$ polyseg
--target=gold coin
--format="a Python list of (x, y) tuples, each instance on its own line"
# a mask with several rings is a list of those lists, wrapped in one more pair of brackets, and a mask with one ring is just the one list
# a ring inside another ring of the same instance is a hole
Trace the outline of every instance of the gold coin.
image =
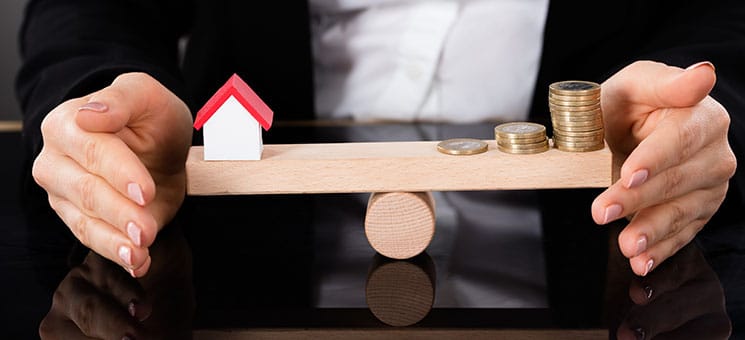
[(600, 103), (599, 99), (595, 100), (583, 101), (570, 101), (560, 100), (549, 98), (548, 102), (552, 105), (557, 106), (577, 107), (590, 106), (596, 105)]
[(594, 116), (602, 116), (602, 112), (601, 108), (597, 108), (597, 109), (585, 111), (571, 111), (562, 109), (550, 110), (551, 116), (564, 117), (571, 117)]
[(576, 111), (582, 112), (596, 110), (601, 109), (601, 107), (600, 103), (582, 106), (559, 106), (549, 103), (549, 107), (551, 111), (553, 111), (578, 112)]
[(579, 137), (589, 137), (604, 136), (604, 129), (600, 129), (593, 131), (565, 131), (558, 129), (555, 127), (553, 131), (554, 136), (558, 135), (564, 137), (570, 138)]
[(541, 136), (545, 136), (546, 132), (545, 126), (536, 123), (526, 122), (513, 122), (501, 124), (495, 127), (495, 135), (497, 139), (502, 138), (509, 138), (513, 139), (524, 138), (536, 138)]
[(537, 143), (529, 144), (497, 144), (499, 148), (500, 147), (508, 149), (521, 150), (541, 149), (549, 146), (548, 141), (549, 140), (545, 140), (545, 141)]
[(563, 132), (594, 132), (603, 129), (603, 124), (598, 124), (600, 125), (582, 126), (565, 126), (567, 125), (554, 126), (554, 130), (559, 130)]
[(599, 120), (602, 121), (602, 115), (552, 115), (550, 119), (554, 122), (564, 123), (583, 122)]
[(594, 136), (578, 137), (566, 137), (558, 134), (554, 134), (553, 139), (556, 142), (599, 142), (604, 140), (604, 134), (599, 134)]
[(520, 149), (513, 149), (500, 146), (496, 147), (501, 151), (506, 153), (515, 154), (534, 154), (544, 152), (549, 150), (549, 146), (547, 145), (544, 147), (533, 149), (522, 150)]
[(501, 137), (497, 136), (496, 138), (497, 142), (503, 144), (507, 145), (518, 144), (529, 144), (541, 142), (547, 140), (547, 136), (545, 134), (540, 136), (531, 138), (517, 138)]
[(595, 146), (599, 144), (604, 144), (604, 140), (594, 141), (587, 141), (583, 142), (575, 141), (567, 141), (560, 139), (554, 139), (555, 146), (556, 145), (560, 145), (564, 147), (575, 148), (580, 148), (591, 147)]
[(437, 144), (437, 150), (442, 153), (452, 155), (470, 155), (479, 154), (488, 151), (488, 144), (481, 140), (469, 138), (456, 138), (442, 141)]
[(564, 127), (583, 127), (592, 126), (603, 127), (603, 120), (599, 118), (592, 120), (578, 121), (574, 121), (560, 120), (552, 119), (552, 123), (555, 127), (558, 125)]
[(584, 96), (580, 95), (561, 95), (549, 92), (549, 99), (552, 99), (560, 101), (600, 101), (600, 93), (597, 94)]
[(601, 86), (597, 83), (588, 81), (574, 80), (568, 80), (566, 81), (561, 81), (553, 83), (549, 85), (549, 89), (551, 93), (559, 95), (572, 95), (581, 96), (594, 95), (600, 92)]
[(564, 146), (560, 144), (556, 145), (557, 149), (562, 150), (560, 151), (575, 152), (589, 152), (604, 149), (605, 145), (604, 143), (599, 143), (598, 145), (589, 147), (580, 147), (576, 148)]

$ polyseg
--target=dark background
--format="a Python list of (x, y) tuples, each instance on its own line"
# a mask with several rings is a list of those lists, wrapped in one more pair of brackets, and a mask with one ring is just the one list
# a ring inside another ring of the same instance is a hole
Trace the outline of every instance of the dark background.
[(13, 85), (14, 78), (20, 63), (20, 58), (18, 49), (17, 36), (22, 16), (23, 8), (27, 1), (25, 0), (4, 0), (0, 2), (0, 117), (0, 121), (5, 120), (19, 120), (21, 116), (19, 108), (14, 94)]

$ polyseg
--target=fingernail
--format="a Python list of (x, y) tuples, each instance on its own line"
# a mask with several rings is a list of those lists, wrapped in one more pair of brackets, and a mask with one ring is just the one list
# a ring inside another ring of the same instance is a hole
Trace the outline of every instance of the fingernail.
[(140, 247), (141, 245), (141, 229), (133, 222), (129, 222), (127, 225), (126, 229), (129, 236), (132, 241), (136, 246)]
[(619, 204), (615, 204), (608, 206), (605, 210), (603, 225), (618, 218), (620, 215), (623, 209)]
[(639, 170), (633, 173), (628, 183), (627, 184), (627, 188), (629, 189), (634, 188), (644, 183), (647, 179), (649, 174), (648, 170), (644, 169), (645, 170)]
[(120, 258), (126, 265), (131, 266), (132, 262), (131, 257), (131, 251), (128, 247), (124, 246), (121, 246), (118, 251), (118, 254)]
[(645, 286), (643, 289), (645, 293), (645, 295), (648, 300), (651, 299), (652, 296), (654, 291), (652, 287), (648, 286)]
[(637, 340), (644, 340), (646, 335), (645, 332), (643, 328), (637, 328), (633, 329), (635, 336)]
[(713, 64), (711, 62), (707, 61), (703, 61), (691, 65), (685, 69), (687, 71), (696, 69), (702, 66), (706, 65), (710, 67), (714, 70), (715, 70), (715, 68)]
[(127, 188), (128, 192), (129, 198), (138, 204), (142, 206), (145, 204), (143, 195), (142, 191), (140, 187), (137, 183), (129, 183)]
[(652, 259), (651, 259), (647, 262), (646, 266), (645, 271), (642, 275), (642, 276), (646, 276), (650, 271), (652, 268), (654, 264), (654, 260)]
[(129, 274), (134, 278), (136, 278), (134, 271), (132, 268), (128, 268), (126, 269)]
[(643, 235), (637, 241), (637, 247), (636, 252), (634, 256), (637, 256), (643, 252), (647, 249), (647, 237)]
[(136, 310), (135, 301), (133, 300), (134, 301), (130, 301), (128, 305), (128, 311), (131, 316), (134, 317), (136, 316)]
[(89, 102), (79, 108), (78, 111), (86, 110), (91, 111), (102, 113), (107, 111), (109, 107), (105, 104), (98, 102)]

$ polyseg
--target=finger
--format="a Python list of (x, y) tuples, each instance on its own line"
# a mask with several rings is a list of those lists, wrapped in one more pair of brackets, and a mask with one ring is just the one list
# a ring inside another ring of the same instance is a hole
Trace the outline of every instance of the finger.
[(67, 318), (55, 313), (50, 313), (41, 321), (39, 328), (39, 335), (41, 340), (64, 340), (69, 339), (82, 340), (95, 339), (84, 335), (78, 326), (72, 321)]
[(82, 129), (92, 132), (98, 132), (117, 133), (130, 126), (136, 125), (147, 115), (153, 112), (164, 114), (168, 112), (172, 107), (181, 105), (178, 101), (174, 101), (172, 96), (166, 95), (171, 92), (149, 75), (135, 72), (120, 75), (113, 81), (111, 85), (87, 97), (87, 102), (80, 107), (76, 116), (76, 121)]
[(70, 158), (52, 153), (48, 153), (39, 157), (35, 163), (36, 176), (50, 194), (63, 198), (71, 203), (84, 214), (90, 217), (100, 219), (104, 222), (117, 228), (122, 234), (127, 235), (136, 247), (147, 247), (154, 241), (158, 227), (157, 222), (147, 209), (138, 205), (120, 193), (102, 178), (86, 171)]
[(131, 242), (131, 240), (114, 227), (98, 219), (84, 215), (78, 208), (68, 201), (56, 196), (50, 195), (49, 200), (51, 206), (70, 229), (77, 239), (86, 246), (101, 255), (121, 266), (132, 274), (135, 268), (140, 268), (149, 256), (149, 252), (147, 248), (135, 247)]
[[(723, 152), (728, 151), (727, 142), (727, 132), (729, 128), (730, 119), (725, 109), (716, 101), (708, 97), (703, 102), (691, 108), (679, 109), (671, 109), (664, 119), (657, 124), (652, 132), (647, 136), (641, 136), (643, 139), (627, 158), (621, 169), (620, 180), (627, 188), (639, 185), (649, 176), (653, 176), (690, 158), (708, 147), (709, 159), (715, 159), (728, 160), (727, 155)], [(733, 161), (729, 162), (713, 163), (716, 177), (725, 179)], [(718, 149), (709, 146), (718, 146)]]
[(138, 157), (134, 154), (129, 146), (116, 136), (111, 134), (87, 132), (72, 122), (77, 106), (82, 104), (83, 99), (77, 99), (63, 103), (49, 114), (42, 124), (42, 132), (45, 148), (58, 153), (69, 156), (90, 172), (97, 174), (106, 179), (119, 191), (141, 205), (151, 201), (155, 194), (155, 185), (149, 173)]
[(704, 259), (702, 254), (696, 245), (689, 243), (673, 256), (659, 266), (652, 272), (642, 278), (633, 278), (629, 286), (629, 295), (632, 301), (638, 305), (645, 305), (655, 300), (659, 297), (667, 293), (678, 289), (683, 285), (690, 281), (706, 281), (713, 282), (717, 281), (714, 273)]
[(711, 214), (699, 212), (712, 208), (702, 207), (702, 204), (715, 205), (706, 201), (713, 194), (707, 191), (697, 191), (672, 201), (640, 211), (623, 231), (619, 235), (618, 240), (620, 249), (625, 256), (629, 258), (632, 268), (636, 274), (643, 276), (650, 271), (657, 265), (672, 255), (686, 244), (690, 242), (696, 234), (710, 218)]
[[(93, 106), (94, 110), (88, 109), (77, 110), (76, 123), (85, 131), (115, 133), (125, 141), (127, 145), (139, 155), (146, 157), (154, 144), (167, 151), (160, 155), (177, 158), (186, 156), (180, 146), (191, 143), (192, 118), (189, 110), (185, 103), (155, 79), (144, 73), (127, 73), (119, 76), (107, 87), (91, 95), (87, 104), (82, 106), (84, 108)], [(167, 172), (180, 169), (178, 165), (164, 164), (172, 168), (163, 170)], [(163, 127), (171, 130), (164, 134)]]
[(126, 334), (130, 337), (140, 335), (143, 327), (127, 310), (112, 299), (104, 292), (100, 291), (89, 282), (81, 278), (72, 278), (62, 282), (55, 297), (59, 297), (55, 304), (61, 305), (67, 317), (74, 323), (82, 333), (89, 337), (101, 339), (108, 339), (113, 338), (122, 339)]
[(621, 180), (616, 182), (595, 199), (592, 206), (593, 219), (599, 224), (606, 224), (614, 220), (634, 213), (640, 210), (678, 197), (693, 191), (714, 188), (726, 183), (733, 172), (731, 165), (726, 161), (726, 154), (716, 147), (712, 147), (703, 150), (691, 159), (677, 166), (666, 169), (648, 179), (645, 171), (642, 175), (643, 179), (636, 179), (637, 174), (633, 175), (630, 187)]
[(626, 326), (632, 330), (641, 330), (645, 335), (645, 339), (653, 339), (658, 334), (666, 333), (680, 328), (701, 317), (716, 312), (723, 312), (724, 306), (724, 296), (717, 282), (690, 281), (678, 289), (659, 296), (657, 300), (647, 305), (633, 308), (625, 320)]
[(152, 307), (143, 288), (130, 274), (123, 271), (114, 263), (96, 253), (91, 253), (86, 259), (83, 265), (88, 270), (81, 270), (79, 275), (95, 286), (99, 291), (106, 292), (124, 308), (129, 311), (130, 315), (141, 321), (147, 319), (152, 311)]
[(710, 218), (721, 202), (720, 194), (726, 191), (727, 185), (709, 190), (699, 190), (659, 205), (640, 210), (619, 235), (618, 240), (621, 251), (625, 256), (631, 259), (632, 267), (637, 274), (642, 275), (648, 271), (647, 267), (650, 260), (658, 264), (688, 243)]
[(709, 94), (716, 81), (715, 67), (709, 62), (703, 62), (692, 65), (685, 69), (666, 65), (662, 63), (649, 61), (638, 61), (627, 66), (603, 83), (603, 96), (602, 100), (608, 104), (624, 103), (629, 104), (640, 104), (654, 108), (687, 107), (696, 104)]

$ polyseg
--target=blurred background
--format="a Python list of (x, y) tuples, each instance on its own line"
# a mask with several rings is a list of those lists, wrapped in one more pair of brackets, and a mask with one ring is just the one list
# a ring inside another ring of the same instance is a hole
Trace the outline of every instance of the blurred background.
[(19, 120), (21, 117), (20, 110), (16, 100), (13, 86), (15, 75), (20, 64), (20, 57), (18, 49), (18, 41), (17, 37), (21, 22), (23, 10), (27, 0), (4, 0), (0, 2), (0, 47), (0, 88), (0, 121), (5, 120)]

